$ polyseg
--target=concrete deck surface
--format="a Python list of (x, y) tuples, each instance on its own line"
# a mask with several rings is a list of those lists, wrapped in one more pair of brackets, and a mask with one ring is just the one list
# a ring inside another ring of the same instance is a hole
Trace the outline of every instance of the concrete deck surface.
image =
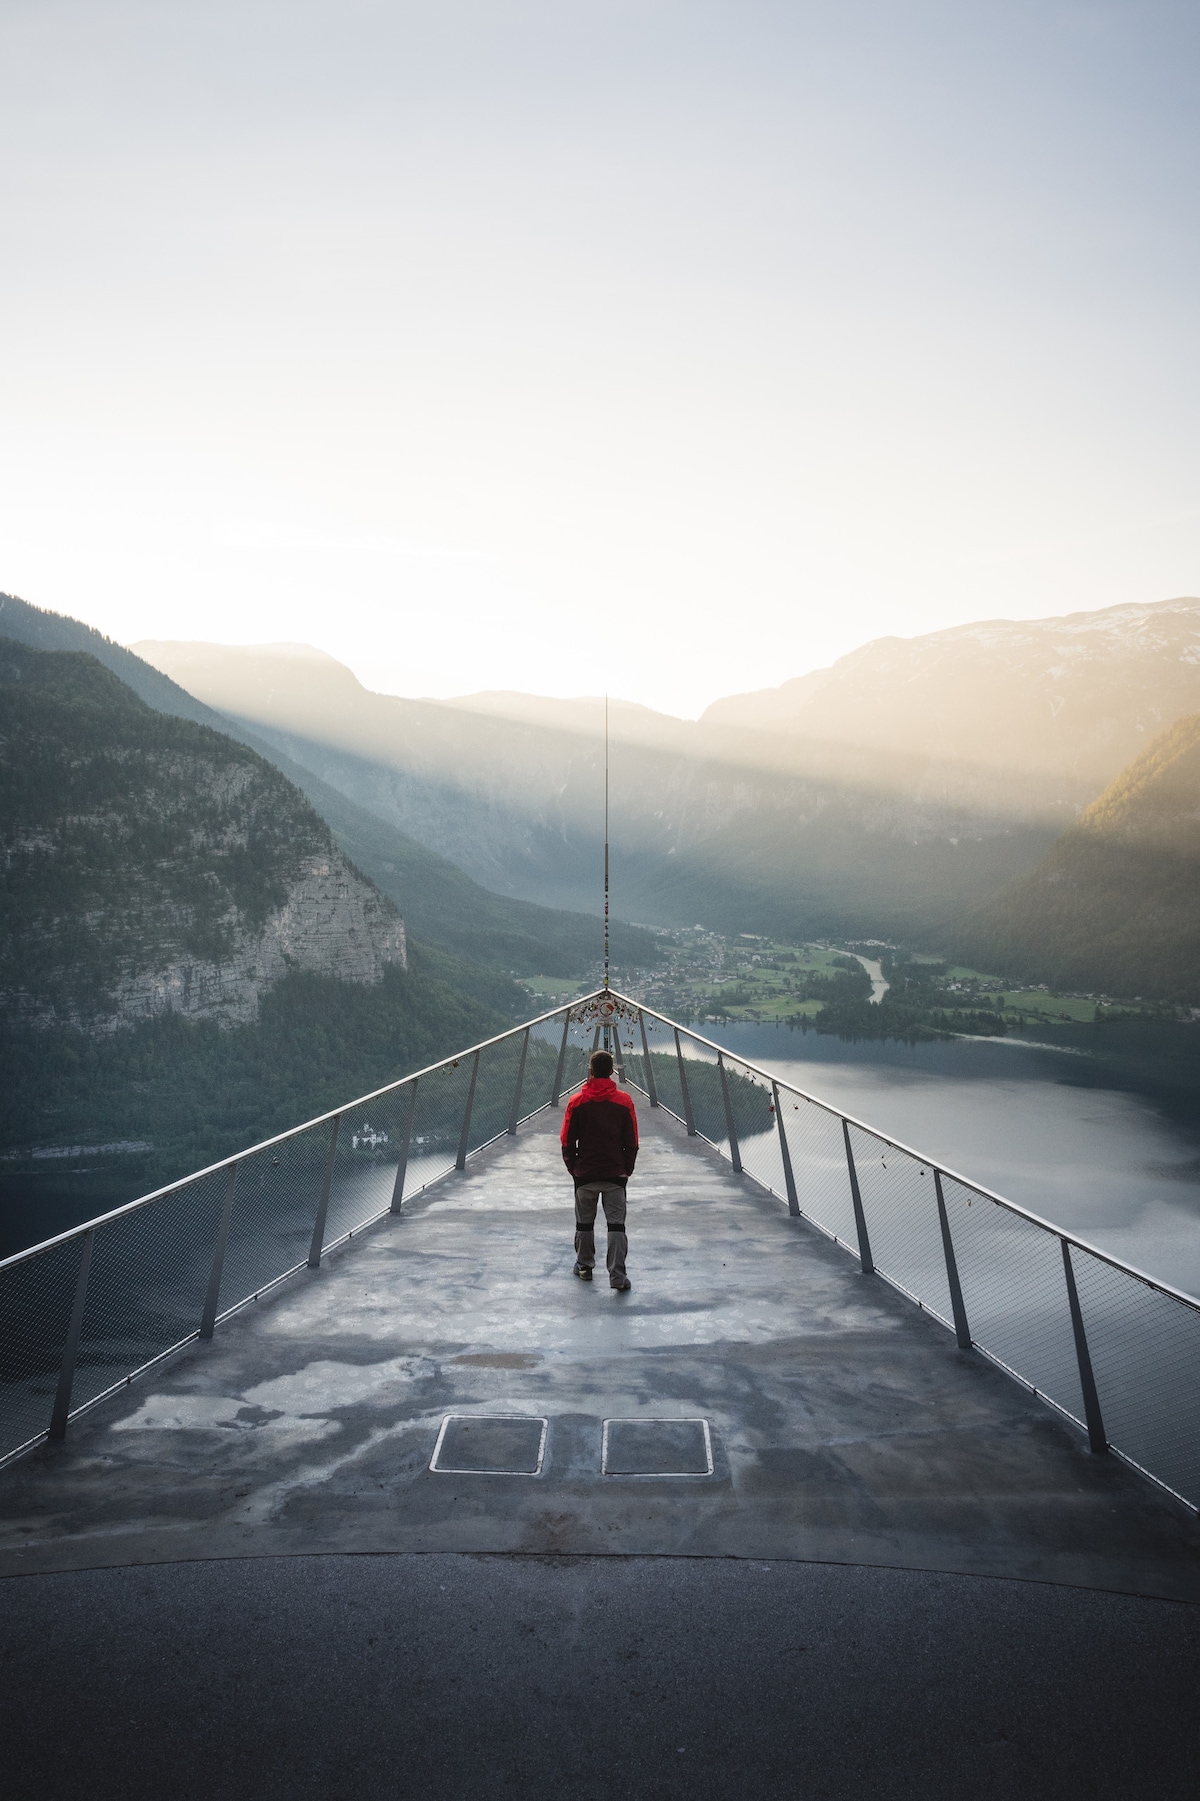
[[(643, 1150), (629, 1195), (631, 1294), (573, 1279), (571, 1192), (557, 1153), (558, 1116), (547, 1112), (339, 1253), (219, 1329), (217, 1336), (74, 1424), (64, 1445), (45, 1447), (0, 1475), (0, 1575), (200, 1559), (364, 1552), (721, 1557), (837, 1562), (1065, 1583), (1177, 1599), (1200, 1599), (1200, 1533), (1195, 1518), (1110, 1457), (1093, 1458), (1072, 1429), (877, 1278), (863, 1277), (848, 1257), (676, 1126), (642, 1106)], [(537, 1475), (436, 1474), (428, 1465), (444, 1416), (462, 1414), (541, 1416), (549, 1420), (542, 1471)], [(710, 1424), (713, 1474), (678, 1478), (600, 1473), (605, 1418), (702, 1417)]]

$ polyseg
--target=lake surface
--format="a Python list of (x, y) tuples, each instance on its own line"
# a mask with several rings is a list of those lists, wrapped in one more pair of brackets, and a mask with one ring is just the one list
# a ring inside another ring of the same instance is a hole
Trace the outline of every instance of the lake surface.
[(962, 1039), (914, 1046), (875, 1042), (854, 1044), (772, 1025), (706, 1025), (698, 1031), (797, 1086), (1145, 1271), (1200, 1296), (1200, 1132), (1166, 1120), (1150, 1100), (1096, 1084), (1096, 1067), (1084, 1053), (1010, 1039)]
[[(1163, 1280), (1200, 1297), (1200, 1129), (1168, 1119), (1148, 1097), (1107, 1086), (1096, 1060), (1079, 1051), (1008, 1039), (963, 1039), (913, 1046), (875, 1041), (857, 1044), (771, 1025), (709, 1025), (699, 1028), (708, 1037), (917, 1150)], [(48, 1168), (45, 1176), (0, 1179), (0, 1255), (8, 1255), (118, 1205), (130, 1191), (107, 1172), (65, 1181)], [(417, 1153), (410, 1164), (409, 1193), (431, 1176)]]

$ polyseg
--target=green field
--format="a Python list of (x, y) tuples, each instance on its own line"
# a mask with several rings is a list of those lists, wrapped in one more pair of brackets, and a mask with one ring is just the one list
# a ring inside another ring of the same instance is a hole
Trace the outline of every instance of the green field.
[(591, 983), (580, 984), (579, 979), (542, 975), (519, 978), (520, 986), (526, 988), (535, 1001), (543, 1001), (552, 1004), (590, 991)]
[[(1000, 1035), (1026, 1025), (1074, 1025), (1161, 1011), (1153, 1006), (1052, 993), (1033, 988), (1011, 989), (995, 974), (964, 965), (951, 965), (929, 953), (908, 953), (889, 946), (860, 945), (863, 955), (881, 960), (891, 984), (882, 1013), (869, 1001), (865, 973), (847, 949), (825, 943), (789, 944), (759, 936), (679, 930), (658, 934), (665, 960), (654, 967), (623, 975), (623, 985), (668, 1017), (696, 1021), (816, 1021), (825, 1013), (824, 1029), (851, 1035), (943, 1036), (960, 1032)], [(525, 977), (523, 984), (539, 1007), (546, 1009), (580, 991), (579, 986), (558, 976)]]
[(1116, 1017), (1136, 1015), (1146, 1010), (1134, 1003), (1098, 1002), (1086, 997), (1053, 995), (1042, 990), (1027, 990), (1005, 992), (1003, 999), (1006, 1012), (1049, 1021), (1069, 1021), (1089, 1023), (1100, 1017)]

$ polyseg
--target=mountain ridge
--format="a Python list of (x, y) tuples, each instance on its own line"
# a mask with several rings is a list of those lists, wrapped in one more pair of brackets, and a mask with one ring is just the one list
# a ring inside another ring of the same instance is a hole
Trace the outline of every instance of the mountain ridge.
[(935, 763), (977, 765), (1018, 776), (1040, 770), (1049, 784), (1045, 798), (1082, 809), (1159, 731), (1200, 706), (1200, 599), (1185, 597), (1028, 621), (981, 620), (906, 639), (885, 636), (860, 647), (829, 667), (755, 693), (725, 697), (705, 710), (700, 722), (864, 747), (882, 744), (909, 751), (920, 741)]
[(1200, 1002), (1200, 721), (1199, 712), (1174, 723), (1121, 773), (1034, 869), (961, 922), (956, 935), (959, 953), (983, 966), (1008, 968), (1028, 980), (1056, 987), (1194, 1005)]
[[(0, 640), (0, 1063), (0, 1234), (5, 1250), (35, 1241), (397, 1078), (501, 1029), (529, 1008), (517, 984), (416, 942), (410, 945), (395, 905), (337, 849), (327, 825), (274, 764), (237, 739), (180, 713), (158, 712), (89, 652)], [(34, 1155), (37, 1146), (55, 1147), (50, 1164)]]
[[(1017, 802), (988, 776), (934, 768), (920, 751), (867, 751), (696, 725), (619, 709), (611, 746), (610, 801), (614, 887), (624, 911), (665, 926), (704, 922), (717, 927), (892, 935), (930, 932), (1037, 861), (1079, 806)], [(594, 904), (604, 805), (602, 704), (504, 702), (502, 708), (377, 696), (324, 659), (279, 658), (266, 647), (158, 643), (141, 647), (196, 693), (355, 802), (452, 861), (493, 892), (581, 907)]]
[(295, 969), (354, 983), (377, 984), (387, 964), (407, 967), (405, 932), (396, 907), (337, 851), (328, 829), (297, 789), (258, 754), (203, 724), (155, 711), (89, 653), (35, 649), (0, 637), (0, 686), (6, 727), (0, 751), (0, 820), (4, 866), (0, 985), (10, 1017), (41, 1025), (63, 1023), (106, 1032), (170, 1012), (188, 1019), (211, 1018), (228, 1027), (256, 1017), (261, 994)]
[[(69, 616), (50, 613), (12, 595), (0, 595), (0, 631), (37, 649), (86, 650), (158, 711), (193, 720), (238, 740), (268, 760), (308, 796), (347, 855), (394, 901), (414, 929), (454, 964), (441, 964), (444, 978), (495, 1006), (504, 1004), (495, 982), (480, 978), (487, 972), (582, 977), (599, 956), (599, 927), (593, 915), (566, 911), (484, 888), (448, 858), (401, 830), (384, 813), (369, 811), (249, 724), (211, 707), (133, 651)], [(628, 966), (655, 963), (661, 954), (652, 935), (613, 920), (613, 953)], [(360, 686), (349, 670), (313, 647), (285, 643), (269, 647), (286, 662), (322, 665), (336, 673), (352, 701)]]

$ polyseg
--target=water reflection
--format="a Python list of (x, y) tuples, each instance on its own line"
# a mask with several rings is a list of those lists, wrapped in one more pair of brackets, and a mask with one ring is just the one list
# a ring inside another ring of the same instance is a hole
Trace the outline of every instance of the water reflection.
[(1080, 1053), (1009, 1040), (964, 1040), (913, 1046), (874, 1043), (854, 1044), (755, 1025), (706, 1026), (705, 1035), (779, 1075), (1146, 1271), (1194, 1294), (1200, 1294), (1200, 1135), (1165, 1120), (1147, 1100), (1081, 1082)]

